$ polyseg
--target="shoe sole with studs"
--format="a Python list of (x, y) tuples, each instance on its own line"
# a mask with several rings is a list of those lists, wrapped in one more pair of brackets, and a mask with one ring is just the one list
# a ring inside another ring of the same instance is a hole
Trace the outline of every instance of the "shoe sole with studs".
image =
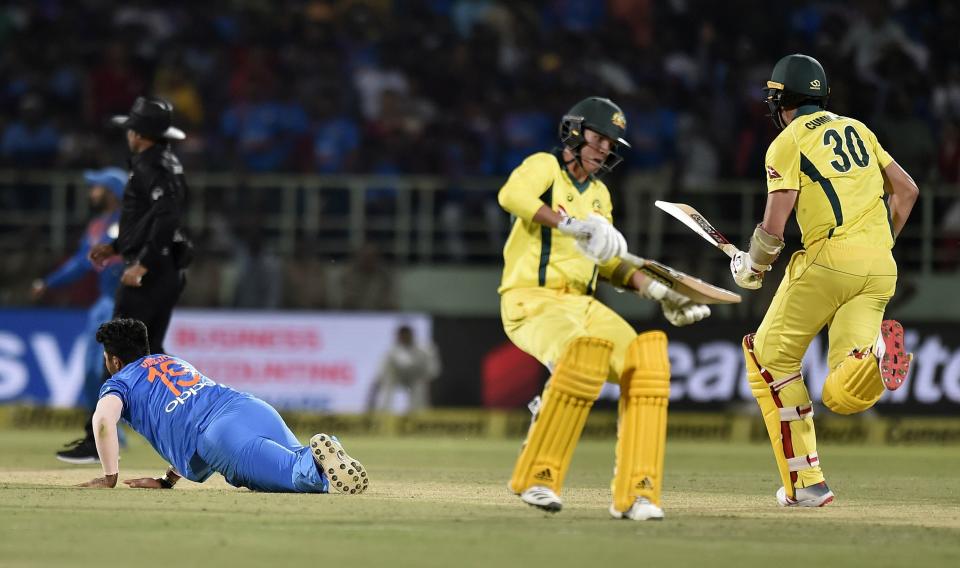
[(905, 352), (904, 345), (904, 333), (902, 325), (894, 320), (884, 320), (881, 325), (881, 334), (885, 347), (885, 353), (879, 362), (882, 379), (887, 390), (894, 391), (903, 386), (907, 378), (912, 355)]
[(338, 440), (330, 435), (321, 433), (312, 437), (310, 443), (311, 450), (315, 461), (328, 479), (330, 493), (355, 494), (363, 493), (369, 485), (369, 479), (366, 471), (361, 463), (347, 454)]

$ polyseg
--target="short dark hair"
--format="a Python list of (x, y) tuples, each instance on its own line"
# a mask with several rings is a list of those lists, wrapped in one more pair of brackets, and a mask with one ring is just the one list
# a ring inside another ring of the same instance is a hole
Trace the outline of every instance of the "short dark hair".
[(149, 354), (149, 345), (147, 328), (141, 320), (123, 318), (112, 320), (101, 325), (96, 332), (96, 341), (104, 345), (104, 350), (110, 355), (118, 357), (123, 363), (127, 364)]

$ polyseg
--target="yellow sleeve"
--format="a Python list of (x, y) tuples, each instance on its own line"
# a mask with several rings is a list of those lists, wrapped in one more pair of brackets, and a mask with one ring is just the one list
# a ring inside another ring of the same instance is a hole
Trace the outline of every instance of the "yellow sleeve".
[(800, 151), (796, 141), (789, 131), (784, 131), (772, 142), (767, 151), (765, 161), (767, 184), (767, 191), (772, 192), (782, 190), (800, 190)]
[(541, 197), (555, 180), (554, 170), (558, 167), (556, 158), (547, 153), (538, 153), (530, 156), (519, 166), (513, 171), (504, 186), (498, 191), (498, 201), (502, 208), (514, 216), (529, 222), (544, 203)]
[(875, 134), (867, 126), (859, 122), (857, 124), (859, 131), (866, 133), (868, 143), (877, 157), (881, 169), (886, 168), (890, 163), (894, 161), (893, 157), (881, 146)]

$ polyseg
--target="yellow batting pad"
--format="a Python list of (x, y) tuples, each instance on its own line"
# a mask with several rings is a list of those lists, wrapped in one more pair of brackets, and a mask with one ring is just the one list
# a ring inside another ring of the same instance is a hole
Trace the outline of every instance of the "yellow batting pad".
[(868, 352), (853, 354), (844, 359), (827, 377), (822, 391), (822, 401), (833, 412), (846, 415), (862, 412), (872, 407), (877, 402), (884, 392), (884, 388), (877, 360), (873, 355)]
[(639, 496), (644, 496), (659, 507), (661, 500), (669, 391), (670, 371), (666, 335), (658, 330), (638, 335), (627, 348), (623, 372), (620, 379), (621, 391), (619, 409), (618, 438), (616, 448), (616, 465), (613, 482), (613, 494), (614, 508), (621, 512), (627, 511)]
[(571, 340), (556, 365), (555, 370), (543, 392), (540, 411), (534, 418), (514, 470), (510, 483), (511, 490), (518, 494), (535, 485), (548, 487), (558, 494), (588, 414), (608, 375), (613, 344), (603, 339), (587, 337)]
[(748, 380), (752, 393), (757, 400), (772, 447), (782, 483), (788, 497), (795, 499), (795, 487), (805, 487), (824, 481), (817, 454), (812, 404), (801, 375), (797, 373), (784, 377), (775, 377), (756, 360), (753, 348), (753, 333), (744, 337), (742, 344)]

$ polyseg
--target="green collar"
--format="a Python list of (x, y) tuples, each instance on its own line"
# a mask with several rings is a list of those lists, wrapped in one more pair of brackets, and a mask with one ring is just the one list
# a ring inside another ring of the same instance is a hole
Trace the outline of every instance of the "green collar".
[(581, 195), (585, 192), (589, 186), (593, 178), (589, 177), (583, 182), (579, 182), (570, 172), (564, 163), (562, 149), (557, 149), (553, 153), (558, 162), (561, 171), (562, 169), (572, 184)]
[(794, 117), (794, 120), (801, 116), (808, 115), (825, 110), (816, 105), (804, 105), (797, 108), (796, 111), (797, 111)]

